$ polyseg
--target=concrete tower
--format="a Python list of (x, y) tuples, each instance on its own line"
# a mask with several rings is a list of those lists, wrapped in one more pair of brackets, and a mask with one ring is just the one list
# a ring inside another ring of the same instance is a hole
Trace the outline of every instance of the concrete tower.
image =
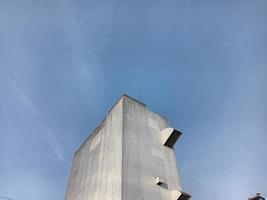
[(177, 168), (173, 146), (182, 133), (170, 127), (167, 119), (152, 112), (143, 103), (124, 94), (112, 108), (99, 127), (97, 127), (75, 153), (74, 159), (65, 200), (179, 200), (188, 200), (190, 196), (182, 191), (179, 175)]

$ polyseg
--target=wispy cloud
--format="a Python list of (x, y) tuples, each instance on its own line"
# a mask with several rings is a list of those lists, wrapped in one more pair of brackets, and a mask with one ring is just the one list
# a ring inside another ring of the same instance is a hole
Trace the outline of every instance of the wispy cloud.
[[(23, 90), (21, 87), (19, 87), (15, 79), (10, 76), (9, 73), (2, 69), (0, 72), (0, 92), (2, 89), (2, 91), (6, 89), (16, 100), (16, 104), (18, 102), (22, 105), (33, 115), (35, 119), (37, 119), (43, 131), (42, 130), (44, 140), (49, 144), (53, 151), (55, 155), (60, 162), (63, 161), (63, 154), (61, 146), (54, 134), (49, 128), (46, 124), (42, 117), (42, 116), (38, 109), (34, 104), (30, 98)], [(4, 98), (3, 96), (0, 98)]]
[(17, 199), (5, 196), (0, 196), (0, 199), (11, 200), (19, 200), (21, 199)]

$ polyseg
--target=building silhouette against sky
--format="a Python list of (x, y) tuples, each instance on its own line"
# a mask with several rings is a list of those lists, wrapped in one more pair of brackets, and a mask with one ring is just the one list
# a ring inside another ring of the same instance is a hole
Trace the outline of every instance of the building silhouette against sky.
[(147, 108), (145, 104), (124, 94), (112, 108), (99, 127), (97, 127), (80, 147), (75, 154), (66, 194), (66, 200), (165, 200), (186, 200), (190, 198), (190, 195), (182, 191), (181, 184), (177, 167), (175, 154), (173, 146), (182, 133), (170, 127), (167, 119), (152, 112)]

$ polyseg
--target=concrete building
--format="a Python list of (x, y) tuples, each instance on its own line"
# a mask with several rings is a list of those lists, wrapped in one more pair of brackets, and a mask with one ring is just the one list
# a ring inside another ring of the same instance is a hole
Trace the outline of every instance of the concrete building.
[(182, 192), (181, 184), (177, 167), (173, 146), (182, 133), (170, 127), (167, 119), (152, 112), (147, 108), (145, 104), (124, 94), (112, 108), (99, 127), (97, 127), (80, 147), (75, 154), (65, 200), (179, 200), (186, 200), (190, 198), (189, 194)]

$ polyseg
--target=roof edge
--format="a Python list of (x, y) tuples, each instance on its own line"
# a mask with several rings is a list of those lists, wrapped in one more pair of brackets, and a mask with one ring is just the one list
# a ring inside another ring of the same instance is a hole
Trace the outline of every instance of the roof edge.
[(121, 98), (127, 98), (132, 100), (140, 104), (141, 104), (146, 107), (147, 105), (139, 100), (130, 96), (126, 94), (123, 94)]
[(113, 105), (109, 110), (108, 113), (110, 113), (113, 109), (120, 101), (121, 100), (127, 98), (144, 106), (147, 107), (147, 105), (139, 100), (130, 96), (126, 94), (123, 94)]
[(148, 107), (144, 103), (126, 94), (123, 94), (113, 105), (109, 110), (108, 113), (98, 126), (96, 128), (89, 132), (89, 134), (86, 138), (85, 140), (78, 148), (75, 152), (74, 154), (76, 155), (80, 150), (86, 143), (91, 138), (95, 136), (95, 135), (101, 127), (102, 127), (106, 120), (108, 115), (112, 112), (113, 108), (115, 108), (116, 105), (122, 100), (126, 98), (138, 103), (146, 107)]

